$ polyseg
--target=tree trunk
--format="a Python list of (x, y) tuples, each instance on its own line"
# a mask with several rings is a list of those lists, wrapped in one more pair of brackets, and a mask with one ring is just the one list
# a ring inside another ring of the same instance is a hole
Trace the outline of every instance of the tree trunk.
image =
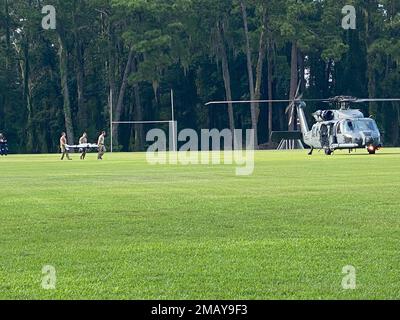
[(304, 93), (306, 88), (305, 69), (305, 60), (304, 62), (305, 57), (303, 53), (299, 48), (298, 51), (298, 63), (299, 77), (300, 89), (300, 93)]
[(11, 29), (10, 23), (10, 19), (8, 1), (10, 0), (5, 0), (5, 18), (6, 46), (6, 67), (7, 71), (11, 62), (9, 58), (10, 58), (11, 44), (11, 33), (10, 29)]
[[(369, 48), (372, 42), (372, 38), (370, 34), (370, 24), (371, 24), (369, 11), (368, 4), (365, 10), (365, 43), (367, 55), (367, 72), (368, 88), (368, 92), (369, 98), (375, 98), (376, 83), (375, 72), (373, 66), (373, 61), (374, 57), (369, 53)], [(378, 104), (375, 102), (371, 102), (369, 105), (369, 112), (370, 116), (374, 117), (379, 123), (381, 119), (378, 116)]]
[(240, 1), (241, 5), (244, 27), (246, 42), (247, 65), (249, 82), (250, 95), (253, 102), (251, 104), (251, 115), (252, 127), (254, 131), (254, 143), (255, 149), (258, 149), (258, 141), (257, 118), (257, 104), (254, 102), (255, 98), (254, 77), (253, 75), (252, 64), (250, 44), (248, 27), (247, 16), (245, 1), (242, 0)]
[(87, 123), (87, 112), (85, 108), (84, 93), (84, 52), (85, 48), (80, 36), (77, 26), (79, 25), (76, 21), (77, 17), (77, 13), (82, 9), (81, 7), (82, 1), (78, 0), (74, 0), (73, 3), (74, 12), (73, 17), (73, 32), (75, 43), (74, 47), (76, 59), (76, 71), (77, 93), (77, 120), (78, 126), (80, 131), (86, 131)]
[[(36, 140), (36, 145), (35, 147), (34, 141), (34, 137), (37, 132), (33, 123), (33, 84), (31, 80), (32, 79), (29, 79), (27, 85), (28, 85), (26, 99), (27, 107), (28, 111), (27, 132), (26, 148), (28, 152), (34, 152), (38, 151), (37, 141)], [(39, 146), (39, 150), (41, 147), (43, 146)]]
[[(143, 107), (141, 103), (140, 92), (140, 87), (138, 83), (133, 83), (134, 99), (134, 106), (133, 117), (135, 121), (143, 121)], [(133, 130), (132, 137), (134, 138), (133, 145), (135, 151), (144, 151), (144, 129), (143, 124), (136, 124), (133, 126)], [(137, 68), (138, 60), (133, 58), (132, 67), (132, 72), (137, 73)]]
[(393, 115), (390, 120), (391, 120), (392, 132), (392, 144), (393, 146), (397, 146), (398, 145), (399, 137), (399, 112), (398, 107), (394, 101), (393, 103), (392, 101), (390, 110), (392, 115)]
[[(138, 84), (136, 84), (135, 86), (134, 84), (135, 105), (136, 106), (135, 111), (135, 119), (138, 121), (143, 121), (143, 110), (140, 97), (140, 88)], [(144, 147), (144, 129), (143, 124), (136, 124), (135, 127), (135, 150), (138, 151), (143, 151)]]
[(26, 118), (27, 122), (26, 127), (26, 135), (25, 137), (26, 141), (26, 145), (25, 147), (27, 152), (33, 152), (33, 135), (32, 114), (32, 96), (30, 88), (30, 69), (29, 46), (29, 42), (27, 38), (24, 38), (22, 44), (21, 43), (22, 58), (20, 61), (20, 66), (22, 78), (23, 86), (23, 99), (26, 104), (26, 113), (27, 111)]
[[(109, 90), (108, 97), (108, 109), (104, 110), (104, 115), (108, 115), (110, 128), (112, 126), (112, 122), (114, 121), (113, 116), (116, 94), (115, 71), (115, 49), (114, 32), (112, 22), (108, 21), (107, 31), (108, 43), (108, 58), (106, 64), (106, 69), (108, 73)], [(113, 141), (111, 141), (111, 151), (113, 148)], [(107, 118), (107, 116), (104, 117)]]
[[(272, 56), (273, 52), (272, 47), (272, 40), (270, 39), (269, 38), (268, 45), (267, 67), (268, 71), (268, 99), (271, 100), (273, 99), (273, 71), (272, 69), (273, 65)], [(268, 140), (270, 140), (271, 135), (273, 128), (273, 103), (271, 102), (269, 103), (268, 116)]]
[(1, 130), (6, 129), (6, 120), (5, 120), (7, 112), (10, 108), (9, 103), (12, 99), (10, 95), (11, 87), (10, 83), (11, 83), (12, 72), (11, 65), (12, 58), (11, 53), (11, 27), (9, 11), (9, 6), (8, 1), (10, 0), (5, 0), (5, 22), (6, 44), (5, 67), (5, 72), (6, 78), (11, 79), (4, 85), (4, 92), (2, 89), (1, 96), (3, 97), (0, 102), (0, 126)]
[[(132, 62), (134, 57), (134, 53), (133, 49), (130, 49), (127, 62), (126, 64), (124, 73), (120, 89), (116, 108), (115, 113), (114, 120), (118, 122), (119, 121), (121, 120), (122, 110), (123, 112), (123, 106), (126, 88), (128, 83), (128, 79), (132, 68)], [(113, 136), (114, 142), (118, 147), (119, 143), (119, 139), (118, 134), (119, 125), (117, 123), (113, 128)]]
[[(258, 61), (256, 71), (256, 77), (255, 96), (255, 100), (260, 100), (261, 96), (261, 89), (263, 77), (263, 72), (264, 62), (266, 54), (267, 44), (267, 12), (266, 8), (263, 8), (263, 16), (262, 29), (259, 42), (259, 50)], [(256, 112), (257, 124), (259, 119), (260, 109), (259, 103), (256, 103)]]
[[(368, 92), (369, 98), (375, 98), (375, 94), (376, 84), (375, 74), (374, 70), (372, 66), (372, 60), (373, 58), (369, 56), (367, 59), (367, 68), (368, 88)], [(374, 117), (376, 119), (378, 115), (378, 106), (376, 102), (371, 102), (369, 107), (369, 111), (370, 115)]]
[(72, 115), (70, 101), (70, 96), (68, 86), (68, 63), (67, 59), (68, 59), (66, 48), (62, 34), (59, 33), (58, 36), (59, 48), (60, 70), (61, 85), (64, 102), (63, 105), (65, 124), (68, 141), (68, 143), (74, 143), (74, 132), (73, 128)]
[(77, 64), (77, 71), (76, 75), (77, 81), (77, 98), (78, 116), (78, 120), (79, 126), (81, 130), (86, 131), (87, 129), (88, 121), (87, 116), (87, 112), (84, 97), (84, 58), (84, 48), (81, 42), (77, 40), (76, 50)]
[[(291, 61), (291, 75), (290, 88), (290, 92), (289, 99), (291, 100), (295, 99), (296, 92), (298, 84), (298, 52), (297, 45), (295, 41), (292, 42)], [(296, 126), (296, 117), (294, 116), (291, 123), (289, 123), (289, 131), (294, 131)], [(289, 122), (292, 114), (290, 110), (288, 116), (289, 118)]]
[[(223, 35), (223, 28), (221, 22), (218, 22), (217, 30), (219, 46), (220, 55), (222, 62), (222, 69), (225, 89), (226, 97), (227, 101), (232, 101), (231, 82), (228, 59), (225, 43)], [(233, 135), (234, 133), (235, 126), (234, 119), (233, 104), (228, 102), (228, 113), (230, 129)]]

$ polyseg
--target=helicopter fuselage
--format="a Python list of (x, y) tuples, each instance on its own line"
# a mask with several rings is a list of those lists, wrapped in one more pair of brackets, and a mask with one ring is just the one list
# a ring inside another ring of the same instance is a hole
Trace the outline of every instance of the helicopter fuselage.
[(382, 146), (381, 135), (375, 121), (370, 118), (365, 118), (363, 114), (360, 110), (349, 109), (317, 111), (313, 115), (316, 122), (309, 131), (304, 111), (305, 103), (299, 103), (297, 107), (300, 124), (304, 142), (313, 149), (324, 149), (326, 154), (330, 154), (336, 150), (345, 149), (351, 150), (363, 148), (368, 150), (369, 154), (373, 154)]

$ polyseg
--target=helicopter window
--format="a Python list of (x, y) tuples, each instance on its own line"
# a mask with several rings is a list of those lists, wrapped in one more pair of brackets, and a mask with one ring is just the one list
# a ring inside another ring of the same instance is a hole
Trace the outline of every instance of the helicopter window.
[(374, 120), (370, 119), (362, 119), (364, 120), (360, 120), (356, 121), (356, 125), (358, 129), (358, 130), (363, 131), (378, 131), (377, 126)]
[(354, 125), (352, 121), (346, 121), (344, 127), (344, 132), (353, 132), (354, 130)]

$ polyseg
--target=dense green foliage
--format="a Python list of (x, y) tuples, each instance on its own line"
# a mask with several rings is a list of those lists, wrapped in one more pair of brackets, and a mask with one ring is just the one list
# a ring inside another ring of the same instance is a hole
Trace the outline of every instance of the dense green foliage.
[[(180, 128), (258, 128), (258, 143), (267, 143), (270, 130), (286, 130), (288, 125), (283, 105), (271, 106), (250, 106), (206, 108), (203, 104), (210, 100), (257, 98), (290, 98), (301, 79), (305, 98), (322, 98), (341, 94), (363, 97), (399, 97), (400, 67), (400, 3), (396, 0), (317, 0), (222, 0), (53, 0), (48, 3), (38, 0), (0, 0), (0, 130), (8, 134), (11, 150), (15, 152), (55, 152), (60, 131), (67, 131), (70, 140), (76, 140), (81, 131), (88, 131), (92, 139), (100, 130), (109, 128), (109, 108), (113, 106), (115, 120), (170, 120), (169, 93), (171, 88), (175, 90), (178, 123)], [(399, 145), (399, 116), (398, 104), (386, 103), (362, 107), (366, 114), (374, 116), (385, 134), (385, 145)], [(149, 127), (138, 125), (115, 127), (116, 144), (123, 150), (142, 150), (144, 146), (144, 134)], [(57, 11), (57, 30), (42, 30), (42, 7), (46, 4), (53, 4)], [(345, 4), (353, 4), (357, 10), (357, 30), (344, 30), (341, 25), (343, 16), (342, 9)], [(310, 112), (320, 106), (310, 104)]]
[[(12, 156), (0, 159), (2, 170), (0, 181), (3, 196), (0, 208), (0, 299), (274, 299), (399, 299), (399, 243), (400, 221), (398, 205), (400, 158), (398, 149), (387, 149), (372, 158), (364, 152), (350, 155), (338, 151), (333, 159), (320, 153), (310, 158), (303, 152), (283, 152), (261, 151), (256, 153), (255, 174), (248, 177), (234, 176), (234, 166), (171, 166), (148, 166), (144, 154), (108, 154), (103, 162), (97, 162), (95, 154), (89, 154), (86, 162), (79, 161), (77, 155), (71, 162), (61, 162), (56, 155)], [(357, 271), (357, 290), (342, 290), (342, 267), (353, 265)], [(57, 277), (56, 290), (41, 289), (43, 265), (55, 266)]]

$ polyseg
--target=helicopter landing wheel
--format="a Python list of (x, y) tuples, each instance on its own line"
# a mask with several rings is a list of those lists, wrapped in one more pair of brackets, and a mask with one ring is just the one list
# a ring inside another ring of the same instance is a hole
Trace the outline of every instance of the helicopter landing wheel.
[(375, 155), (376, 153), (376, 148), (372, 146), (371, 146), (367, 148), (369, 154), (371, 155)]
[(325, 149), (325, 153), (328, 157), (329, 156), (333, 154), (333, 151), (330, 149)]

